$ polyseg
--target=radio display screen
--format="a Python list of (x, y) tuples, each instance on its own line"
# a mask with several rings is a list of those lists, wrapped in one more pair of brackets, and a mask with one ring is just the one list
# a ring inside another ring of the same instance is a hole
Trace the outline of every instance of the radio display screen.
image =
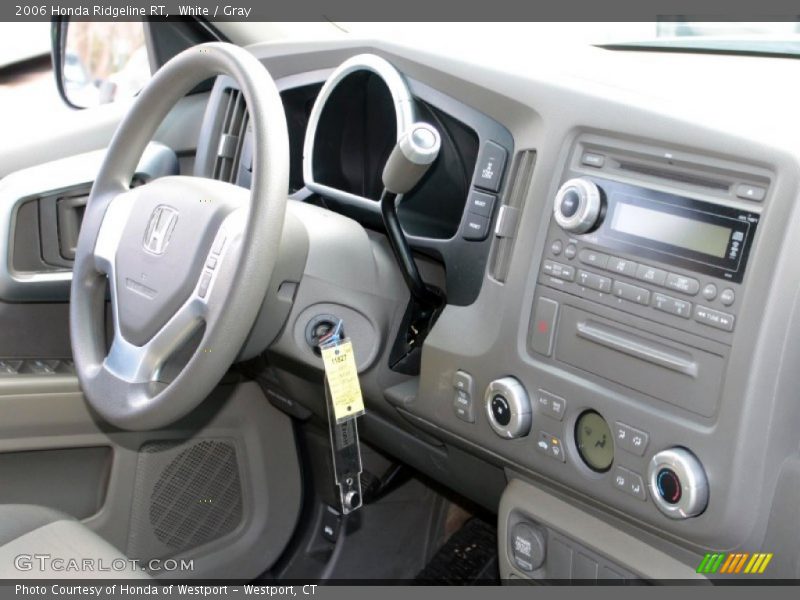
[(693, 219), (624, 202), (617, 202), (615, 208), (611, 224), (613, 231), (666, 244), (719, 258), (726, 257), (728, 246), (733, 229), (720, 225)]

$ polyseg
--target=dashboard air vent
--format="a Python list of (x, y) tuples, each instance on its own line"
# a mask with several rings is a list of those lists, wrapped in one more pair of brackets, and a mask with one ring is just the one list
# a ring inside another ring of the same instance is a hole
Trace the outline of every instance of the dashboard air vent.
[(524, 150), (518, 154), (510, 180), (511, 184), (505, 204), (501, 206), (495, 230), (495, 234), (498, 239), (493, 251), (490, 274), (493, 278), (502, 283), (506, 280), (516, 232), (517, 222), (521, 214), (527, 196), (530, 190), (537, 154), (535, 150)]
[[(214, 167), (214, 178), (218, 180), (243, 185), (249, 185), (249, 176), (252, 165), (242, 165), (244, 155), (252, 156), (249, 146), (249, 135), (247, 134), (249, 121), (245, 99), (241, 91), (237, 89), (230, 89), (225, 92), (226, 98), (222, 127)], [(246, 183), (243, 179), (241, 167), (247, 167)]]

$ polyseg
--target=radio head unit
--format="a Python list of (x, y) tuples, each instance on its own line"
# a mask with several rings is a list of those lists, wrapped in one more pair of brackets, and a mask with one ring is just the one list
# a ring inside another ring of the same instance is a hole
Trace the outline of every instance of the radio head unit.
[(555, 222), (569, 233), (580, 234), (582, 239), (595, 246), (629, 254), (737, 283), (742, 281), (749, 253), (759, 219), (759, 214), (735, 208), (697, 200), (605, 179), (584, 177), (570, 180), (561, 186), (554, 202)]

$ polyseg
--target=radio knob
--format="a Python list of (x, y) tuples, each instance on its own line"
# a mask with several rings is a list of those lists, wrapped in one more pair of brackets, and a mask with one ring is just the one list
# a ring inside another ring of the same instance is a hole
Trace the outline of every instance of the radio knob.
[(601, 192), (597, 185), (585, 178), (576, 178), (566, 181), (559, 189), (554, 200), (554, 217), (559, 226), (566, 231), (577, 234), (585, 233), (597, 225), (601, 214), (602, 202)]
[(491, 382), (487, 388), (484, 399), (488, 418), (490, 425), (497, 435), (506, 439), (512, 439), (524, 436), (529, 433), (531, 425), (531, 404), (524, 386), (515, 377), (505, 377)]
[(657, 507), (670, 518), (681, 519), (693, 517), (702, 513), (707, 506), (709, 493), (707, 477), (700, 461), (689, 450), (677, 447), (662, 451), (653, 456), (648, 467), (648, 476), (650, 491)]

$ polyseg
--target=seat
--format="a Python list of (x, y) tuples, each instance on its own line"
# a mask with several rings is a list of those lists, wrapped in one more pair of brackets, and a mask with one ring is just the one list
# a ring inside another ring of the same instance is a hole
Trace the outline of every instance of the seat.
[(0, 506), (0, 579), (43, 578), (79, 578), (83, 579), (106, 578), (150, 578), (141, 566), (136, 565), (113, 546), (75, 519), (52, 509), (34, 505), (9, 504)]

